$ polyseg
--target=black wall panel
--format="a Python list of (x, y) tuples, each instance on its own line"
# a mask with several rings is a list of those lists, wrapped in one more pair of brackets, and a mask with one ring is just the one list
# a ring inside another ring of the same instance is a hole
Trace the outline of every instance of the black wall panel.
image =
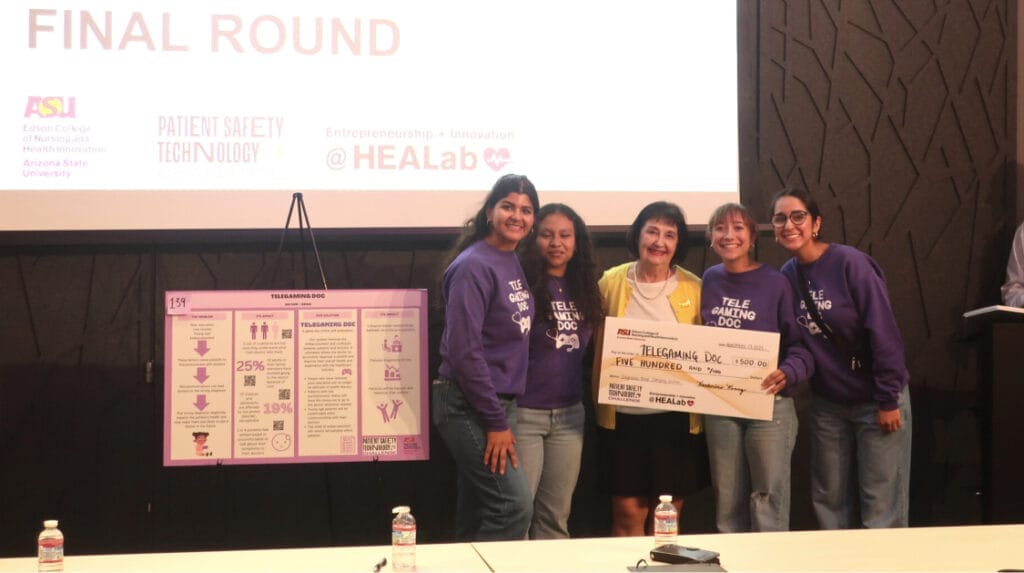
[(808, 187), (820, 201), (824, 216), (823, 233), (826, 239), (853, 245), (873, 255), (886, 270), (893, 304), (906, 344), (914, 407), (914, 449), (912, 521), (918, 524), (964, 523), (978, 519), (978, 385), (973, 345), (960, 316), (965, 310), (997, 302), (1014, 216), (1012, 169), (1015, 137), (1016, 5), (1012, 2), (880, 2), (760, 2), (758, 149), (757, 197), (766, 198), (783, 185)]

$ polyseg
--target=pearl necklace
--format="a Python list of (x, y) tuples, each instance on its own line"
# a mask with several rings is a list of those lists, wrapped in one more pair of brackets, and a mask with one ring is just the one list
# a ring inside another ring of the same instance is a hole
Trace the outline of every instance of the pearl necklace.
[(666, 289), (670, 281), (671, 275), (663, 281), (659, 290), (654, 295), (649, 295), (644, 292), (638, 277), (637, 268), (637, 264), (635, 261), (631, 269), (633, 277), (633, 281), (635, 285), (637, 293), (646, 300), (654, 300), (663, 296)]

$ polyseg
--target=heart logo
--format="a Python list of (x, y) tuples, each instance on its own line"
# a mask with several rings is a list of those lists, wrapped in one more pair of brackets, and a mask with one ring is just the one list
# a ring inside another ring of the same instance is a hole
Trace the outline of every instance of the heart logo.
[(692, 400), (687, 400), (687, 404), (688, 406), (692, 406), (694, 404), (694, 400), (690, 399)]
[(493, 148), (487, 148), (483, 154), (485, 163), (494, 170), (497, 171), (509, 163), (510, 159), (510, 151), (506, 148), (495, 149)]

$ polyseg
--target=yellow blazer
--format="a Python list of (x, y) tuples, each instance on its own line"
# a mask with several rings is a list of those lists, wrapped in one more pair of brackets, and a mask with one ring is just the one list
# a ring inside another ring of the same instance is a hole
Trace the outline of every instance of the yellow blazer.
[[(678, 322), (685, 324), (701, 324), (700, 311), (701, 279), (692, 273), (680, 267), (674, 266), (678, 285), (668, 296), (672, 308)], [(628, 269), (635, 263), (629, 262), (607, 269), (598, 283), (603, 302), (605, 314), (610, 317), (619, 317), (624, 316), (632, 293), (627, 278)], [(594, 334), (595, 350), (592, 383), (597, 425), (607, 429), (615, 430), (615, 406), (597, 403), (604, 329), (602, 324)], [(690, 414), (690, 434), (699, 434), (702, 430), (702, 416), (698, 414)]]

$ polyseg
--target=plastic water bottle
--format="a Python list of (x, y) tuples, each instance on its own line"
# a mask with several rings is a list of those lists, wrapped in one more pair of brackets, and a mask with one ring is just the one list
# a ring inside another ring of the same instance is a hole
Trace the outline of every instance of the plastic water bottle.
[(677, 542), (678, 526), (678, 514), (673, 504), (671, 495), (663, 495), (659, 496), (660, 504), (655, 508), (654, 520), (654, 525), (655, 547), (667, 544), (674, 544)]
[(396, 515), (392, 522), (392, 570), (397, 571), (415, 571), (416, 523), (409, 506), (397, 506), (391, 511)]
[(38, 535), (38, 571), (42, 572), (63, 571), (64, 545), (64, 538), (62, 532), (57, 528), (58, 524), (58, 520), (46, 520), (44, 523), (44, 530)]

